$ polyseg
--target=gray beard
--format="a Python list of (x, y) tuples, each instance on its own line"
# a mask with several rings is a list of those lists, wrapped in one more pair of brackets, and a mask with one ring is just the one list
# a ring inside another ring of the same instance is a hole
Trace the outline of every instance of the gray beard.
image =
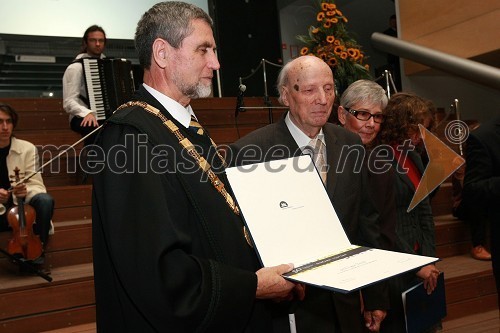
[(181, 85), (179, 88), (182, 93), (186, 96), (192, 99), (202, 98), (210, 96), (212, 90), (211, 85), (206, 86), (200, 83), (197, 83), (199, 84), (193, 86), (189, 86)]
[(206, 86), (199, 82), (193, 85), (189, 85), (182, 81), (175, 73), (173, 78), (174, 82), (182, 94), (192, 99), (202, 98), (210, 96), (212, 88), (211, 84)]
[(204, 98), (210, 96), (212, 89), (211, 85), (205, 86), (200, 83), (196, 86), (195, 93), (196, 97), (190, 97), (193, 98)]

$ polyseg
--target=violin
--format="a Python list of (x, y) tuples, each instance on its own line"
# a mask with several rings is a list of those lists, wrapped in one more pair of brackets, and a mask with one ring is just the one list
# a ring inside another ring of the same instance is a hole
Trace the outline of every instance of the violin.
[[(26, 260), (33, 260), (41, 256), (43, 251), (42, 244), (39, 236), (34, 234), (33, 229), (33, 223), (35, 222), (36, 214), (35, 209), (28, 204), (24, 203), (24, 198), (17, 198), (18, 204), (10, 209), (7, 216), (8, 223), (13, 230), (12, 238), (8, 241), (7, 252), (13, 256), (21, 256)], [(16, 167), (14, 171), (15, 175), (10, 177), (14, 177), (17, 184), (21, 181), (19, 168)]]

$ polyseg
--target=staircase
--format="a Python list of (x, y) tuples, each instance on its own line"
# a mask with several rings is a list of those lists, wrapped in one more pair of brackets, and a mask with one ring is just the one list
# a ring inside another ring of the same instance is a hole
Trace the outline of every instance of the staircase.
[[(91, 184), (80, 184), (82, 176), (70, 168), (77, 162), (80, 145), (69, 153), (64, 155), (57, 165), (59, 169), (44, 168), (43, 175), (46, 186), (55, 199), (56, 205), (54, 216), (55, 234), (50, 237), (46, 259), (53, 281), (49, 283), (37, 276), (20, 274), (18, 268), (0, 254), (0, 333), (65, 332), (95, 332), (95, 311), (93, 281), (91, 233)], [(443, 323), (445, 331), (450, 327), (449, 332), (468, 332), (456, 327), (465, 316), (477, 314), (479, 321), (485, 321), (484, 316), (493, 312), (497, 316), (498, 310), (495, 286), (490, 262), (480, 262), (469, 257), (470, 238), (467, 224), (451, 217), (451, 184), (445, 181), (432, 201), (436, 225), (437, 256), (443, 259), (438, 264), (438, 268), (445, 273), (447, 306), (448, 314)], [(19, 138), (29, 140), (38, 146), (42, 160), (46, 161), (67, 145), (77, 141), (80, 137), (69, 130), (67, 115), (63, 112), (61, 99), (1, 99), (12, 106), (20, 113), (20, 122), (14, 134)], [(194, 101), (193, 106), (201, 123), (208, 129), (216, 143), (228, 144), (252, 130), (265, 125), (269, 118), (268, 109), (248, 110), (235, 117), (235, 98), (211, 98)], [(263, 101), (257, 98), (249, 98), (245, 100), (245, 106), (263, 106)], [(0, 244), (4, 249), (9, 237), (8, 233), (0, 233)], [(272, 115), (275, 121), (279, 118), (282, 110), (278, 110)], [(273, 106), (278, 103), (273, 99)], [(498, 331), (498, 324), (493, 331)]]
[[(496, 288), (490, 261), (479, 261), (471, 258), (470, 253), (471, 245), (468, 225), (464, 222), (455, 218), (450, 214), (435, 215), (436, 234), (437, 256), (442, 259), (437, 265), (438, 269), (444, 272), (445, 278), (447, 309), (446, 321), (452, 320), (466, 316), (498, 309)], [(451, 210), (451, 184), (444, 182), (432, 202), (434, 209), (442, 199), (450, 201), (450, 212)]]
[[(470, 251), (472, 246), (470, 234), (470, 228), (467, 223), (452, 216), (452, 184), (449, 177), (439, 188), (436, 194), (431, 200), (436, 230), (436, 244), (437, 256), (442, 259), (436, 266), (445, 273), (447, 316), (444, 321), (443, 326), (445, 330), (449, 327), (451, 332), (499, 332), (500, 322), (498, 315), (497, 292), (490, 261), (479, 261), (471, 258)], [(434, 131), (438, 137), (458, 154), (460, 154), (460, 146), (450, 144), (444, 134), (448, 121), (443, 121), (444, 112), (441, 108), (436, 115), (440, 124)], [(492, 329), (484, 328), (476, 331), (476, 328), (470, 327), (461, 329), (456, 327), (457, 322), (464, 326), (464, 320), (482, 322), (486, 321), (484, 315), (490, 313), (489, 319), (494, 323)], [(476, 128), (478, 123), (474, 120), (466, 121), (469, 128)], [(450, 115), (449, 120), (455, 119), (455, 115)]]

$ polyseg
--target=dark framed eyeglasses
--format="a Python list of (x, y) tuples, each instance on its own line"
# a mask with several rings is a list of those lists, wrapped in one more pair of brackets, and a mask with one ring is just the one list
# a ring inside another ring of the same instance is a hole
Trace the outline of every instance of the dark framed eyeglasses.
[(365, 111), (355, 110), (351, 108), (347, 109), (346, 107), (346, 111), (353, 115), (353, 116), (359, 120), (366, 121), (368, 121), (372, 116), (373, 118), (375, 123), (383, 123), (385, 120), (385, 115), (384, 115), (380, 113), (374, 114), (369, 113), (371, 112)]

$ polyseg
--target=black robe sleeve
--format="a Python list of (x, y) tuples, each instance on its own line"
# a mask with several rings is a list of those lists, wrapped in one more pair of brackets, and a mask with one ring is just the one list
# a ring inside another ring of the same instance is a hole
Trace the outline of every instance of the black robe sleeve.
[[(222, 263), (214, 259), (200, 222), (173, 168), (177, 162), (173, 150), (167, 146), (154, 148), (138, 130), (130, 126), (108, 125), (101, 140), (102, 146), (99, 152), (102, 170), (94, 175), (93, 194), (93, 231), (95, 282), (98, 331), (104, 332), (194, 332), (198, 331), (217, 332), (238, 332), (243, 330), (250, 320), (255, 303), (257, 280), (254, 271)], [(231, 237), (231, 230), (219, 230), (224, 236)]]

